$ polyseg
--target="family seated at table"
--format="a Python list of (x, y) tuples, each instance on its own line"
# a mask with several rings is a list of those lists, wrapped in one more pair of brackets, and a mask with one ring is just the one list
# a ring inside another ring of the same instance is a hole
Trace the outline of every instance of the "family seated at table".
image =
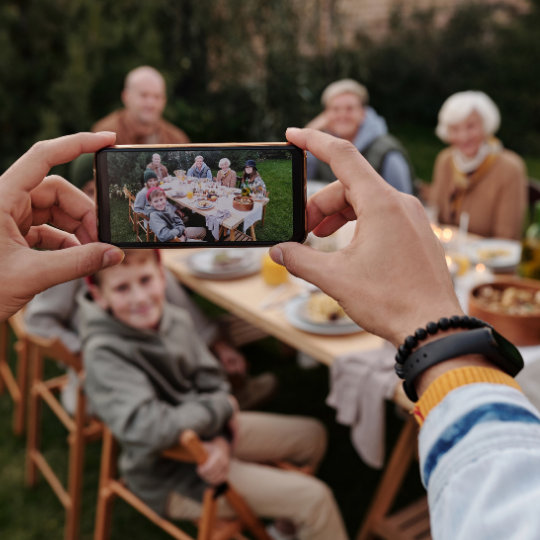
[[(326, 432), (319, 421), (304, 417), (263, 413), (239, 413), (222, 370), (202, 339), (198, 335), (188, 312), (166, 302), (164, 273), (155, 250), (127, 251), (124, 261), (116, 267), (101, 271), (91, 279), (90, 296), (80, 296), (79, 303), (84, 350), (85, 388), (91, 407), (112, 431), (121, 444), (120, 470), (130, 489), (156, 512), (171, 519), (196, 519), (200, 517), (202, 495), (208, 483), (216, 485), (228, 479), (257, 515), (277, 520), (274, 526), (282, 531), (281, 537), (308, 538), (312, 540), (346, 540), (347, 534), (335, 500), (330, 489), (314, 476), (267, 466), (271, 462), (284, 461), (316, 470), (326, 452)], [(172, 461), (161, 457), (161, 452), (178, 444), (183, 430), (192, 429), (203, 439), (209, 458), (203, 466)], [(218, 516), (231, 518), (234, 514), (227, 505), (218, 504)]]

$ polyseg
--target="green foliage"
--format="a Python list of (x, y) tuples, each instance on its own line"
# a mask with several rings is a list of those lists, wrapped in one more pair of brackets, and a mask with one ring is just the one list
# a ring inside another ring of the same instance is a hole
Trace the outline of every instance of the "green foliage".
[[(0, 171), (5, 169), (35, 141), (88, 129), (94, 122), (121, 106), (120, 95), (126, 73), (137, 65), (150, 64), (163, 72), (170, 96), (164, 117), (183, 128), (195, 142), (283, 141), (286, 126), (300, 126), (320, 112), (320, 93), (329, 82), (346, 76), (368, 84), (374, 107), (394, 125), (407, 122), (434, 128), (439, 107), (452, 92), (473, 88), (487, 91), (501, 108), (503, 120), (501, 137), (507, 146), (521, 152), (540, 152), (540, 78), (535, 67), (540, 63), (540, 40), (536, 39), (540, 21), (540, 0), (532, 0), (528, 13), (514, 13), (510, 7), (468, 3), (456, 11), (445, 27), (435, 26), (433, 13), (423, 11), (407, 19), (396, 11), (392, 30), (384, 40), (375, 42), (359, 34), (355, 46), (326, 51), (317, 45), (317, 16), (310, 24), (296, 2), (256, 0), (156, 0), (147, 3), (142, 0), (37, 0), (30, 2), (7, 0), (0, 4), (0, 131), (1, 142)], [(339, 45), (340, 21), (336, 15), (333, 22), (334, 35)], [(299, 54), (306, 42), (314, 52), (309, 56)]]

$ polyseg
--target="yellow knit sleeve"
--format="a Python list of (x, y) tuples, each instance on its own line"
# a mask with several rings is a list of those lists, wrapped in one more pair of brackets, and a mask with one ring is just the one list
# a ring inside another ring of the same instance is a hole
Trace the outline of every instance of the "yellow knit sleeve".
[(448, 393), (457, 388), (463, 386), (476, 383), (486, 383), (507, 385), (521, 391), (519, 384), (510, 376), (497, 369), (477, 366), (468, 366), (446, 372), (433, 381), (416, 404), (412, 412), (419, 424), (422, 425), (430, 411), (442, 401)]

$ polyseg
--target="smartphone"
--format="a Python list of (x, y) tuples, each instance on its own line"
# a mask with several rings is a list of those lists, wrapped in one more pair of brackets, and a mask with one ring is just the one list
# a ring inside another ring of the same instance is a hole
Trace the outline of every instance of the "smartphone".
[(102, 149), (95, 154), (96, 193), (99, 240), (123, 248), (253, 247), (274, 245), (283, 242), (304, 242), (307, 236), (306, 203), (306, 152), (288, 143), (248, 143), (242, 144), (156, 145), (113, 146)]

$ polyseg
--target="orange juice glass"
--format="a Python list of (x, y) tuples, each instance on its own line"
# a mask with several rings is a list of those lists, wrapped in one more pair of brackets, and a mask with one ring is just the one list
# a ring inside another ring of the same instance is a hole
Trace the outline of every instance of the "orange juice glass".
[(193, 191), (188, 191), (187, 193), (187, 197), (188, 199), (192, 199), (193, 197)]
[(270, 258), (269, 254), (266, 254), (263, 259), (262, 264), (262, 276), (264, 280), (268, 285), (275, 286), (282, 284), (288, 281), (288, 272), (285, 267), (281, 266), (276, 263)]

